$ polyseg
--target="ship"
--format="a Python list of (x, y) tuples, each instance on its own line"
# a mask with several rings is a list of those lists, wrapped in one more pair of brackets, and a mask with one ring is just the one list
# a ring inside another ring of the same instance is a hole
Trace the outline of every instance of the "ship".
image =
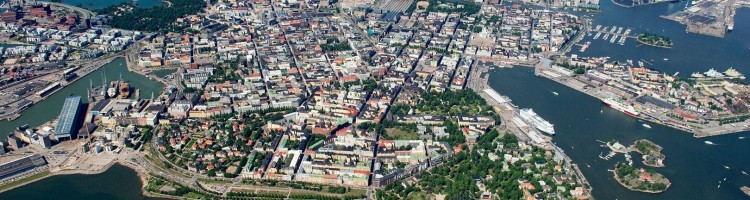
[(109, 98), (115, 98), (118, 92), (119, 88), (119, 83), (116, 81), (112, 81), (108, 89), (107, 90), (107, 94)]
[(125, 81), (121, 82), (119, 86), (119, 90), (120, 98), (121, 98), (125, 99), (129, 97), (131, 88), (130, 87), (128, 82), (123, 82)]
[(615, 109), (616, 110), (623, 112), (634, 117), (636, 117), (640, 114), (632, 106), (627, 104), (620, 101), (618, 101), (612, 98), (609, 98), (602, 100), (604, 104)]
[(523, 120), (538, 130), (548, 134), (553, 135), (555, 134), (554, 125), (545, 120), (539, 116), (530, 108), (525, 108), (520, 110), (520, 115)]

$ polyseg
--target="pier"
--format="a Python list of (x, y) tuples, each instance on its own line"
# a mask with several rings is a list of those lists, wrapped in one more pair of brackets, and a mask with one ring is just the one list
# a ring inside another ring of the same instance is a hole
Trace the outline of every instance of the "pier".
[(601, 28), (601, 24), (596, 27), (588, 31), (595, 33), (593, 40), (599, 39), (599, 37), (603, 35), (602, 39), (611, 43), (617, 42), (623, 46), (627, 38), (631, 38), (635, 39), (637, 36), (631, 34), (632, 29), (630, 28), (618, 27), (614, 26), (610, 28), (611, 27), (605, 27)]
[[(535, 132), (532, 127), (520, 127), (511, 120), (517, 119), (519, 111), (517, 106), (512, 104), (510, 98), (505, 97), (498, 93), (488, 85), (489, 75), (489, 67), (483, 66), (472, 67), (468, 81), (467, 87), (475, 91), (486, 100), (486, 102), (494, 107), (496, 111), (501, 117), (502, 122), (500, 128), (504, 128), (514, 134), (521, 141), (530, 142), (537, 145), (542, 148), (549, 150), (554, 150), (556, 155), (560, 155), (564, 164), (568, 169), (574, 170), (575, 175), (579, 177), (580, 183), (583, 187), (587, 195), (591, 195), (592, 188), (577, 164), (573, 163), (572, 159), (564, 153), (564, 151), (553, 143), (551, 138)], [(543, 141), (540, 142), (539, 139), (532, 139), (532, 137), (541, 137)], [(585, 35), (584, 33), (579, 35)]]

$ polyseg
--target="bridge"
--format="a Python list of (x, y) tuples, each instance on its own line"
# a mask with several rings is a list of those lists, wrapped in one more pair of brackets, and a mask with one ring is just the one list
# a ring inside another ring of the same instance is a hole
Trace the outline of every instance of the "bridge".
[(86, 9), (70, 5), (62, 3), (52, 2), (48, 2), (38, 1), (39, 3), (44, 4), (48, 4), (56, 7), (60, 7), (68, 9), (81, 14), (80, 18), (81, 17), (83, 19), (90, 19), (93, 15), (94, 17), (95, 13)]

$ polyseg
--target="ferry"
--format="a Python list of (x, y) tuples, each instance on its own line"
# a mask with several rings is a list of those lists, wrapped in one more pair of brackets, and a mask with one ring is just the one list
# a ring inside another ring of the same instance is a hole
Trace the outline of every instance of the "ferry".
[(538, 130), (544, 132), (548, 134), (553, 135), (555, 134), (554, 125), (545, 120), (539, 116), (530, 108), (525, 108), (520, 110), (520, 116), (524, 121)]
[(602, 100), (604, 104), (617, 110), (634, 117), (636, 117), (640, 114), (632, 106), (627, 104), (620, 101), (618, 101), (612, 98), (609, 98)]

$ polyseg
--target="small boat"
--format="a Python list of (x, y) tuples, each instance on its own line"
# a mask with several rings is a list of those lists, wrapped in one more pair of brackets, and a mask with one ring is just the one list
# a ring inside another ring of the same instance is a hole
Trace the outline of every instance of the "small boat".
[(730, 167), (728, 166), (722, 166), (726, 169), (730, 169)]
[(643, 123), (645, 124), (642, 124), (643, 127), (651, 129), (650, 128), (652, 127), (650, 125)]
[(747, 137), (740, 137), (737, 139), (745, 139)]
[(666, 61), (670, 60), (667, 58), (662, 59), (665, 61)]
[(704, 141), (705, 144), (711, 145), (715, 145), (713, 142), (709, 141)]
[(560, 94), (558, 93), (553, 91), (552, 93), (557, 96), (558, 95)]
[(726, 181), (727, 178), (726, 177), (722, 180), (725, 181)]
[(741, 171), (742, 174), (747, 175), (748, 175), (748, 173), (744, 171)]
[(600, 110), (600, 113), (603, 113), (603, 110)]

